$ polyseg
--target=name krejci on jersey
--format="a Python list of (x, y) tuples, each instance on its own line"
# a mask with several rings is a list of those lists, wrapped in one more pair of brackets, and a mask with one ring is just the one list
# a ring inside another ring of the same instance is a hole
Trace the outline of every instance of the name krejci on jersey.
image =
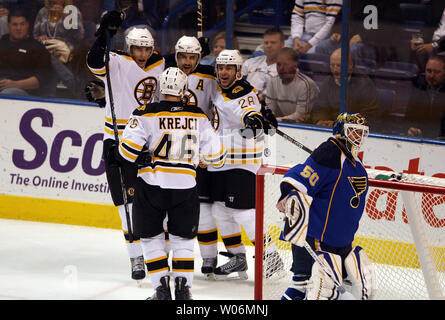
[(162, 130), (173, 130), (177, 129), (188, 130), (198, 130), (198, 119), (196, 118), (178, 117), (160, 117), (159, 120), (159, 129)]

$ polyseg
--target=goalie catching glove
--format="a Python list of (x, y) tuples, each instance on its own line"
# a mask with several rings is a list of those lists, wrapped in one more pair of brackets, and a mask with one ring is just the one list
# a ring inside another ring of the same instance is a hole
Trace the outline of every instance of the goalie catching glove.
[(248, 139), (261, 137), (264, 133), (266, 134), (270, 134), (272, 129), (270, 125), (260, 114), (255, 112), (252, 112), (244, 117), (244, 121), (245, 127), (242, 129), (240, 129), (240, 132), (243, 137)]
[(284, 214), (285, 212), (284, 225), (282, 235), (282, 239), (298, 246), (303, 247), (306, 241), (306, 237), (309, 217), (309, 210), (312, 199), (310, 196), (306, 195), (301, 192), (294, 189), (289, 194), (283, 201), (285, 201), (285, 205)]

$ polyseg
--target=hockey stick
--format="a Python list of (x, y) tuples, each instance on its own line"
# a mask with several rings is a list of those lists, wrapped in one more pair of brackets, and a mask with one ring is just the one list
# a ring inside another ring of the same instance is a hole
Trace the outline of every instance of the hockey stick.
[(197, 0), (197, 24), (198, 28), (197, 37), (198, 39), (202, 37), (203, 35), (203, 9), (202, 0)]
[(288, 135), (282, 131), (277, 128), (275, 128), (277, 134), (279, 135), (288, 141), (292, 143), (301, 149), (309, 153), (310, 155), (312, 152), (312, 150), (308, 148), (304, 145)]
[[(110, 106), (113, 124), (113, 128), (115, 140), (119, 146), (119, 138), (118, 133), (117, 122), (114, 107), (114, 103), (111, 82), (111, 76), (109, 70), (110, 52), (110, 48), (111, 38), (110, 33), (108, 29), (105, 30), (106, 35), (106, 39), (107, 43), (105, 53), (105, 64), (107, 79), (107, 86), (109, 97)], [(121, 166), (118, 166), (120, 182), (122, 187), (122, 192), (125, 211), (127, 223), (127, 229), (129, 238), (129, 242), (132, 243), (134, 239), (132, 230), (131, 226), (130, 215), (128, 205), (128, 201), (126, 192), (126, 188), (123, 177), (122, 168)]]
[(320, 266), (327, 275), (334, 283), (341, 295), (348, 300), (355, 300), (354, 296), (348, 292), (346, 290), (335, 277), (329, 269), (325, 265), (320, 259), (308, 243), (305, 240), (304, 245), (304, 247), (306, 250), (311, 256)]

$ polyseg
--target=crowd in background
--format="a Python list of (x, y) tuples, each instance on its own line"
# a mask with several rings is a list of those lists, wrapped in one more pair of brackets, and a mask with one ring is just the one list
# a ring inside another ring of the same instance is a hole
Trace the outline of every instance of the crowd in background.
[[(346, 105), (349, 110), (361, 112), (375, 124), (373, 131), (435, 139), (445, 137), (445, 58), (442, 54), (445, 48), (445, 1), (427, 0), (386, 1), (372, 0), (351, 0), (350, 5), (348, 82)], [(94, 40), (97, 26), (103, 13), (111, 9), (125, 10), (126, 16), (122, 26), (115, 38), (114, 49), (123, 49), (125, 35), (132, 26), (147, 25), (154, 38), (157, 50), (161, 51), (162, 39), (167, 45), (167, 54), (172, 52), (174, 43), (182, 35), (196, 35), (196, 7), (188, 7), (169, 21), (166, 35), (162, 33), (162, 24), (169, 13), (183, 5), (186, 1), (126, 0), (0, 0), (0, 94), (19, 96), (29, 95), (50, 98), (87, 99), (84, 89), (95, 79), (86, 66), (85, 57)], [(282, 0), (284, 24), (291, 28), (288, 36), (271, 24), (263, 35), (263, 43), (252, 53), (241, 47), (234, 33), (233, 47), (240, 50), (246, 58), (243, 73), (258, 90), (261, 97), (270, 106), (280, 122), (301, 123), (330, 126), (340, 108), (340, 79), (342, 0)], [(204, 1), (205, 31), (225, 20), (225, 0)], [(224, 28), (210, 36), (211, 53), (202, 59), (203, 64), (213, 65), (217, 54), (226, 47)], [(412, 18), (406, 8), (420, 4), (430, 9), (424, 13), (418, 9)], [(255, 12), (274, 10), (274, 1), (265, 1)], [(234, 1), (234, 10), (238, 11), (249, 5), (252, 0)], [(378, 20), (372, 19), (372, 7), (378, 10)]]

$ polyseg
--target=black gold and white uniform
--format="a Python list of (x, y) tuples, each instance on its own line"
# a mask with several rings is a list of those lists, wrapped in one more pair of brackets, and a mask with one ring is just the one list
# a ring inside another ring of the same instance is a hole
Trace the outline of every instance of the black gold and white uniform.
[[(135, 62), (132, 57), (123, 52), (111, 52), (110, 57), (109, 66), (114, 104), (114, 110), (117, 122), (119, 136), (122, 134), (128, 119), (134, 110), (139, 107), (148, 103), (158, 102), (160, 98), (159, 87), (159, 76), (164, 70), (165, 65), (164, 58), (155, 51), (150, 57), (144, 69), (140, 68)], [(107, 84), (105, 87), (105, 95), (107, 99), (105, 109), (105, 117), (104, 140), (109, 139), (114, 139), (113, 125)], [(91, 72), (98, 78), (105, 82), (107, 81), (105, 64), (101, 67), (89, 65), (88, 66)]]
[[(212, 185), (207, 168), (197, 167), (197, 186), (200, 203), (200, 219), (197, 238), (199, 245), (202, 258), (215, 258), (217, 255), (217, 245), (218, 235), (216, 223), (211, 213), (211, 201), (210, 192)], [(211, 100), (213, 95), (216, 91), (218, 86), (214, 72), (214, 67), (198, 64), (194, 71), (188, 75), (188, 89), (184, 97), (187, 104), (199, 107), (207, 115), (209, 119), (213, 119), (213, 104)]]
[(198, 231), (199, 213), (199, 202), (196, 184), (196, 169), (201, 155), (207, 163), (213, 166), (220, 166), (224, 164), (226, 150), (212, 127), (210, 122), (201, 109), (178, 102), (161, 101), (160, 103), (149, 104), (134, 111), (124, 131), (119, 147), (119, 154), (128, 161), (134, 162), (145, 146), (152, 154), (152, 163), (148, 166), (139, 170), (133, 206), (134, 235), (141, 238), (148, 271), (154, 283), (158, 283), (160, 278), (168, 274), (168, 266), (167, 255), (162, 246), (155, 244), (164, 240), (163, 220), (168, 217), (167, 225), (170, 237), (170, 243), (173, 253), (173, 261), (172, 270), (175, 275), (186, 277), (191, 285), (193, 270), (193, 251), (182, 251), (178, 253), (175, 248), (176, 240), (186, 241), (190, 240), (193, 248), (193, 240)]
[(238, 80), (229, 89), (223, 89), (219, 87), (213, 99), (215, 114), (213, 123), (222, 142), (227, 149), (227, 156), (225, 165), (220, 168), (209, 168), (213, 185), (212, 190), (212, 197), (214, 201), (211, 212), (217, 221), (217, 226), (226, 247), (230, 251), (235, 254), (244, 253), (245, 249), (241, 242), (241, 225), (253, 243), (255, 236), (255, 175), (261, 165), (264, 146), (264, 138), (245, 139), (240, 133), (240, 129), (244, 128), (244, 120), (247, 116), (260, 113), (261, 107), (256, 91), (250, 83), (244, 80)]
[[(110, 52), (109, 67), (114, 110), (117, 124), (118, 136), (120, 137), (130, 116), (135, 109), (146, 103), (159, 100), (159, 75), (163, 72), (165, 64), (163, 57), (155, 52), (151, 56), (143, 69), (138, 66), (132, 57), (123, 52)], [(119, 166), (109, 161), (111, 148), (115, 143), (115, 138), (107, 83), (108, 79), (104, 60), (105, 52), (101, 46), (95, 43), (87, 56), (87, 65), (91, 72), (99, 79), (105, 82), (105, 96), (106, 100), (105, 113), (104, 140), (103, 151), (106, 174), (113, 203), (118, 207), (123, 232), (127, 243), (127, 247), (130, 258), (134, 258), (143, 255), (139, 245), (139, 239), (135, 238), (133, 243), (129, 243), (128, 227), (122, 189)], [(137, 173), (137, 166), (132, 164), (126, 164), (121, 167), (122, 176), (126, 189), (127, 203), (129, 212), (131, 212)]]

